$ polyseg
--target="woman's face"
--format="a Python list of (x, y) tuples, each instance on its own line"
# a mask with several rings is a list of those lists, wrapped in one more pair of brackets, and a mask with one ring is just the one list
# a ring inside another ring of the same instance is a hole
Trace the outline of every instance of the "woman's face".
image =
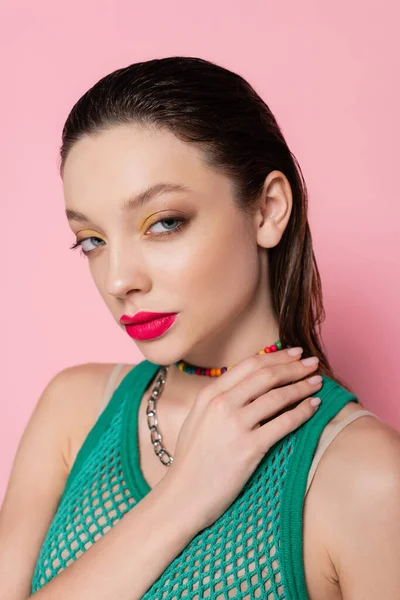
[[(73, 218), (71, 211), (85, 214), (87, 220), (70, 218), (69, 223), (78, 241), (85, 239), (80, 250), (85, 252), (96, 287), (120, 327), (119, 319), (124, 313), (131, 316), (141, 311), (178, 313), (174, 324), (161, 336), (148, 340), (134, 340), (139, 349), (147, 359), (157, 364), (171, 364), (181, 358), (198, 365), (222, 364), (227, 351), (232, 355), (232, 344), (245, 344), (245, 336), (254, 336), (249, 354), (275, 340), (265, 338), (264, 321), (254, 322), (249, 335), (249, 319), (259, 313), (258, 306), (265, 312), (268, 308), (268, 283), (266, 258), (260, 259), (260, 248), (257, 244), (253, 222), (240, 211), (234, 203), (228, 178), (206, 167), (197, 148), (179, 140), (168, 131), (150, 129), (135, 125), (116, 126), (98, 135), (82, 138), (73, 146), (66, 160), (63, 181), (67, 214)], [(152, 196), (147, 202), (123, 209), (124, 203), (156, 184), (176, 186)]]

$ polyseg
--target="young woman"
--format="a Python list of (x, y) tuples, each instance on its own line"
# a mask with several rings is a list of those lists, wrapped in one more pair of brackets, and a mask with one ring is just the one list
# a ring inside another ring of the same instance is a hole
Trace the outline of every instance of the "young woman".
[(307, 220), (307, 193), (301, 171), (267, 105), (241, 76), (199, 58), (172, 57), (135, 64), (107, 75), (82, 96), (69, 114), (62, 135), (61, 169), (68, 220), (99, 292), (118, 325), (132, 338), (146, 359), (136, 365), (84, 364), (62, 370), (47, 384), (21, 440), (0, 516), (0, 600), (51, 599), (207, 599), (366, 600), (400, 597), (400, 434), (367, 410), (332, 370), (321, 346), (320, 325), (324, 317), (320, 281)]

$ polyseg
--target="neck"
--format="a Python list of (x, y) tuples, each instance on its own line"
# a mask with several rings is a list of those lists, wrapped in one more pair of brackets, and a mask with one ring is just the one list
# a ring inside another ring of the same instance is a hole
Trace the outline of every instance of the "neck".
[[(220, 332), (215, 335), (212, 340), (202, 340), (201, 346), (205, 349), (205, 342), (210, 350), (202, 352), (199, 345), (181, 359), (195, 367), (206, 368), (219, 368), (236, 364), (248, 357), (255, 355), (262, 349), (275, 343), (279, 338), (279, 329), (276, 320), (266, 315), (264, 322), (257, 327), (250, 329), (246, 323), (230, 328), (230, 333), (225, 336)], [(170, 364), (167, 376), (166, 390), (174, 394), (182, 400), (179, 402), (191, 407), (198, 392), (211, 383), (215, 378), (204, 375), (198, 375), (187, 373), (179, 369), (175, 364)]]
[(211, 335), (203, 339), (180, 358), (187, 363), (200, 368), (218, 368), (235, 364), (250, 356), (257, 354), (260, 350), (275, 343), (279, 338), (279, 329), (277, 321), (273, 314), (264, 310), (259, 316), (248, 313), (238, 315), (234, 321), (230, 320), (223, 330), (213, 331)]

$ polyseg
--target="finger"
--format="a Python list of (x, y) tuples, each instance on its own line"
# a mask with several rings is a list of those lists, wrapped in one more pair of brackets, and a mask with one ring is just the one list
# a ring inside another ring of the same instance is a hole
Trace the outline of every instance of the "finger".
[[(266, 366), (274, 366), (280, 364), (289, 364), (298, 361), (301, 357), (303, 350), (302, 348), (291, 348), (265, 354), (254, 355), (243, 360), (238, 363), (219, 377), (215, 377), (215, 381), (213, 381), (206, 387), (202, 391), (200, 395), (207, 401), (220, 394), (227, 391), (237, 384), (250, 374)], [(289, 351), (294, 351), (298, 353), (289, 354)]]
[(249, 429), (256, 427), (262, 421), (270, 420), (275, 417), (281, 412), (297, 402), (318, 393), (321, 389), (323, 385), (322, 381), (313, 383), (308, 380), (313, 378), (308, 378), (293, 384), (273, 389), (267, 393), (260, 396), (242, 408), (241, 416)]
[(264, 366), (252, 372), (230, 389), (221, 393), (227, 397), (227, 401), (231, 405), (240, 408), (245, 406), (265, 394), (276, 388), (280, 389), (281, 386), (294, 383), (312, 374), (318, 368), (318, 358), (314, 357), (315, 363), (310, 365), (298, 360), (287, 364), (280, 364), (273, 366)]
[(255, 443), (260, 452), (266, 453), (273, 445), (284, 437), (298, 428), (312, 417), (319, 408), (311, 405), (311, 399), (307, 398), (295, 408), (287, 411), (258, 428), (254, 429), (251, 433)]

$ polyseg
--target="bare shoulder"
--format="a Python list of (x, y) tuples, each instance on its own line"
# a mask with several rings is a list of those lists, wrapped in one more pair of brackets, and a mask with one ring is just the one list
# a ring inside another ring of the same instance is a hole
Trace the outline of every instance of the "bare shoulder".
[(332, 494), (340, 500), (340, 494), (346, 491), (346, 503), (348, 507), (349, 494), (355, 494), (361, 490), (364, 492), (384, 486), (393, 481), (398, 482), (400, 473), (400, 433), (391, 426), (378, 418), (367, 415), (353, 421), (343, 428), (330, 445), (325, 452), (318, 468), (320, 482), (324, 483), (323, 490), (332, 498)]
[[(21, 438), (14, 459), (4, 498), (0, 510), (0, 548), (1, 598), (27, 598), (30, 592), (33, 573), (42, 544), (65, 488), (65, 483), (71, 468), (71, 461), (96, 420), (104, 390), (114, 365), (89, 363), (66, 368), (58, 372), (50, 379), (38, 400)], [(120, 374), (121, 378), (132, 366), (126, 365)]]
[[(355, 492), (360, 489), (366, 491), (365, 486), (376, 488), (381, 484), (385, 484), (394, 477), (398, 481), (400, 470), (400, 432), (385, 422), (373, 416), (366, 415), (353, 421), (344, 427), (325, 451), (317, 470), (320, 482), (324, 482), (323, 488), (330, 498), (335, 489), (335, 496), (339, 497), (341, 492)], [(355, 405), (346, 407), (346, 413), (341, 411), (341, 417), (336, 416), (329, 425), (339, 421), (352, 412), (360, 410), (359, 406)], [(324, 433), (330, 431), (326, 429)]]
[[(337, 435), (325, 451), (318, 466), (305, 506), (305, 519), (309, 524), (314, 544), (320, 551), (317, 559), (312, 546), (306, 542), (305, 547), (310, 559), (309, 564), (318, 566), (318, 575), (313, 576), (314, 567), (310, 566), (308, 582), (311, 588), (317, 580), (327, 599), (343, 597), (337, 590), (350, 589), (362, 580), (367, 581), (372, 575), (373, 564), (368, 563), (389, 550), (385, 546), (394, 523), (400, 523), (400, 433), (384, 421), (369, 415), (365, 415), (346, 425)], [(349, 414), (361, 408), (355, 403), (348, 403), (323, 432), (325, 436), (331, 427)], [(310, 598), (319, 597), (311, 593)], [(369, 560), (364, 552), (369, 552)], [(395, 552), (394, 546), (390, 552)]]
[[(63, 396), (66, 410), (62, 411), (63, 418), (68, 420), (63, 448), (64, 459), (69, 472), (79, 450), (88, 434), (100, 416), (105, 390), (112, 372), (117, 363), (92, 363), (75, 365), (64, 369), (53, 378), (52, 384), (58, 388), (59, 392), (58, 396)], [(136, 365), (124, 364), (117, 377), (114, 387), (118, 387), (124, 376)]]

